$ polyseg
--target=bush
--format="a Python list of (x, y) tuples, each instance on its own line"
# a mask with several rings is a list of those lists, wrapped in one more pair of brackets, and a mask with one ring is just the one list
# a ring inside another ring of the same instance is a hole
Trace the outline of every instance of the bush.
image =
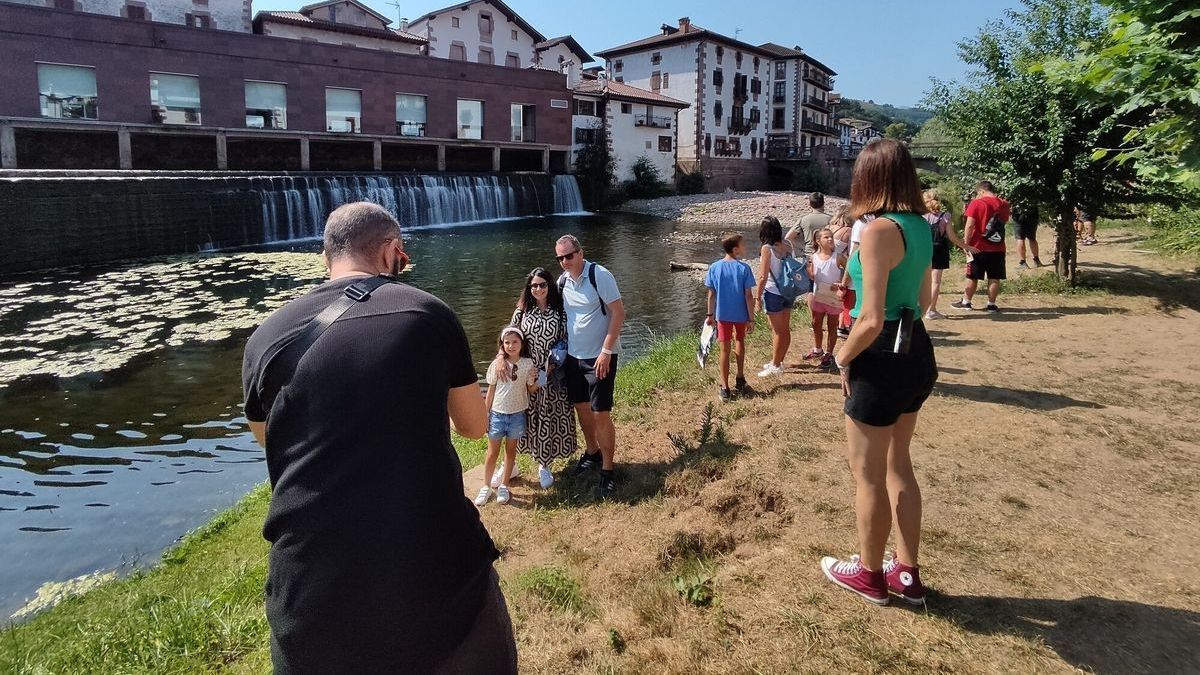
[(1200, 208), (1191, 208), (1182, 206), (1173, 208), (1158, 205), (1149, 207), (1147, 218), (1156, 232), (1152, 239), (1153, 244), (1167, 251), (1187, 253), (1200, 253)]
[(677, 185), (677, 190), (680, 195), (700, 194), (705, 192), (706, 187), (704, 173), (698, 169), (694, 171), (683, 173), (679, 179)]
[(633, 180), (627, 181), (622, 184), (627, 197), (633, 199), (648, 199), (663, 195), (666, 191), (666, 186), (658, 169), (647, 156), (642, 155), (635, 162), (632, 168)]

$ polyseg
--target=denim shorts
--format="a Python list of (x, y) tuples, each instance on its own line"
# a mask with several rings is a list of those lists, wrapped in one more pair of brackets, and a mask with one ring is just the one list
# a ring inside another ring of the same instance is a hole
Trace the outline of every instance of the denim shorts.
[(766, 313), (772, 314), (791, 309), (794, 305), (794, 301), (788, 300), (780, 295), (766, 291), (763, 297), (763, 306)]
[(522, 438), (526, 431), (526, 411), (508, 414), (494, 411), (489, 411), (488, 439), (492, 440), (499, 440), (504, 438), (515, 440)]

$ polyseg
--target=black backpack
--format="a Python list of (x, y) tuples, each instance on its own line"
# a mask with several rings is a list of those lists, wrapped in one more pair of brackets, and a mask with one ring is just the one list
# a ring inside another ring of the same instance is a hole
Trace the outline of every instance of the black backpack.
[[(602, 315), (607, 316), (607, 307), (599, 292), (596, 280), (595, 263), (589, 263), (587, 275), (591, 284), (597, 293), (597, 298), (600, 304)], [(561, 297), (564, 290), (568, 275), (565, 271), (556, 283)]]
[(1005, 238), (1007, 221), (999, 218), (999, 211), (991, 216), (987, 222), (983, 237), (987, 241), (994, 243), (999, 243), (1003, 242)]

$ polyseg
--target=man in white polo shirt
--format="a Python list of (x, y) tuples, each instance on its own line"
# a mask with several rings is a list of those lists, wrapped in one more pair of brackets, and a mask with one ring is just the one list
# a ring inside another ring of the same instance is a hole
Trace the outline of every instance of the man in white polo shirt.
[(615, 489), (614, 472), (615, 429), (611, 417), (618, 355), (620, 351), (620, 334), (625, 318), (625, 310), (614, 276), (604, 267), (586, 260), (579, 240), (570, 234), (557, 239), (555, 250), (556, 257), (564, 271), (558, 282), (566, 314), (568, 353), (565, 369), (569, 399), (574, 406), (586, 441), (586, 448), (575, 470), (576, 475), (586, 474), (599, 464), (601, 477), (595, 493), (598, 499), (610, 498)]

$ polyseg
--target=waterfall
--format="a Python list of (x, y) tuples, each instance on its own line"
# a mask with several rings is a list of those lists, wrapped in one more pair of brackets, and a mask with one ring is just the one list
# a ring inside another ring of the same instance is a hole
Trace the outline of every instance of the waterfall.
[(587, 213), (584, 209), (581, 194), (575, 177), (571, 175), (556, 175), (554, 179), (554, 214), (574, 214)]

